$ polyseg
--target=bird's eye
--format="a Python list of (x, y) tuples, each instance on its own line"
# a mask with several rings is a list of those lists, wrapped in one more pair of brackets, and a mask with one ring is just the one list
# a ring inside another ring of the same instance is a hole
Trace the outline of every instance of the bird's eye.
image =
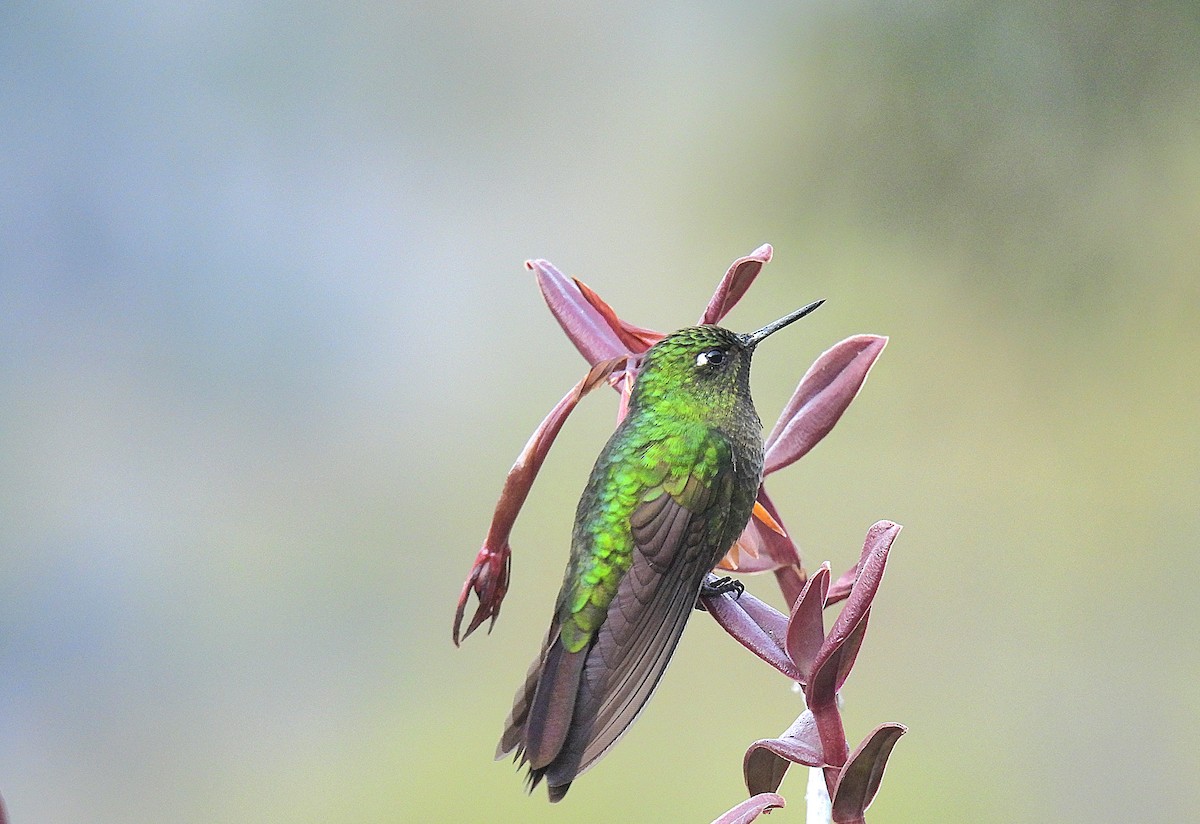
[(725, 362), (726, 356), (726, 351), (719, 349), (711, 349), (697, 355), (696, 362), (697, 366), (720, 366)]

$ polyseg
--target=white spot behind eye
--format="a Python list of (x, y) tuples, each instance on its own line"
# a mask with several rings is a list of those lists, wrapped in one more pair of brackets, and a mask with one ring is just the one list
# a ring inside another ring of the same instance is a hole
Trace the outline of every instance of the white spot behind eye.
[(712, 365), (718, 366), (725, 361), (726, 353), (719, 349), (711, 349), (700, 353), (696, 357), (696, 366), (703, 366)]
[(707, 365), (709, 361), (707, 352), (702, 352), (696, 356), (696, 366), (703, 366)]

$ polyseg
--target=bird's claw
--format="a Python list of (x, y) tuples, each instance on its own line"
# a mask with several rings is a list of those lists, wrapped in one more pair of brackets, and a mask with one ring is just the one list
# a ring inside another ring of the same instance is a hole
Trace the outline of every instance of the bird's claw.
[(746, 588), (741, 581), (728, 576), (707, 579), (701, 586), (696, 608), (706, 612), (702, 599), (706, 597), (713, 597), (730, 593), (734, 594), (735, 599), (739, 598)]
[(730, 576), (725, 576), (711, 580), (708, 580), (703, 583), (701, 589), (701, 593), (705, 595), (721, 595), (733, 592), (737, 598), (744, 592), (745, 587), (742, 581), (735, 579)]

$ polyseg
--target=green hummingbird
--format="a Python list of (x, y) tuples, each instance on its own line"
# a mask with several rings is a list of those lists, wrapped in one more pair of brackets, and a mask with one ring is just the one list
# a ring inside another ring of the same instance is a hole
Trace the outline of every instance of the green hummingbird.
[(571, 552), (545, 644), (517, 692), (495, 758), (511, 754), (529, 767), (530, 791), (545, 777), (551, 802), (562, 800), (575, 777), (595, 764), (632, 724), (656, 688), (709, 574), (744, 530), (752, 512), (763, 470), (762, 426), (749, 391), (750, 361), (756, 346), (766, 337), (816, 309), (823, 301), (814, 302), (750, 334), (738, 334), (712, 324), (682, 329), (666, 337), (644, 353), (625, 416), (598, 457), (576, 511)]

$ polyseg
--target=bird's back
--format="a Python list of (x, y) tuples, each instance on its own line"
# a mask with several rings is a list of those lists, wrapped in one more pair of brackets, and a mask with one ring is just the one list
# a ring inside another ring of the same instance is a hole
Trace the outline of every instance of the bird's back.
[(598, 458), (577, 510), (571, 555), (546, 642), (517, 696), (496, 756), (515, 750), (529, 765), (532, 785), (547, 777), (552, 801), (562, 797), (576, 775), (591, 766), (625, 731), (645, 705), (662, 675), (694, 606), (702, 581), (741, 533), (750, 515), (762, 468), (761, 430), (733, 433), (696, 421), (635, 408), (613, 435)]

